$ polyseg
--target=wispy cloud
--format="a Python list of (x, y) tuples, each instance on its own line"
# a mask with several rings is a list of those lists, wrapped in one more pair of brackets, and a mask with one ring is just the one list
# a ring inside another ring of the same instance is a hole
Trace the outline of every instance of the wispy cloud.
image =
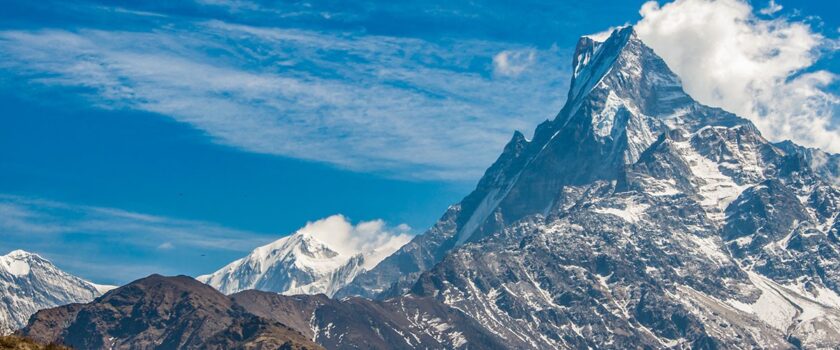
[(234, 229), (209, 222), (178, 219), (139, 213), (112, 208), (80, 205), (34, 198), (0, 194), (0, 250), (26, 249), (41, 254), (68, 271), (99, 283), (123, 283), (152, 273), (173, 274), (192, 274), (205, 273), (210, 269), (265, 243), (274, 240), (277, 236)]
[[(216, 142), (248, 151), (319, 161), (358, 171), (371, 171), (404, 178), (475, 179), (492, 161), (515, 128), (527, 132), (540, 121), (552, 117), (563, 102), (568, 63), (567, 55), (556, 49), (539, 50), (508, 43), (467, 40), (433, 43), (419, 39), (246, 26), (217, 21), (207, 21), (158, 27), (144, 32), (110, 31), (87, 29), (73, 30), (0, 31), (0, 69), (28, 78), (34, 84), (87, 89), (90, 100), (100, 108), (129, 108), (164, 114), (206, 132)], [(494, 72), (503, 72), (507, 79), (496, 79)]]
[[(48, 240), (62, 234), (83, 234), (107, 241), (149, 249), (171, 249), (176, 247), (237, 251), (247, 251), (260, 244), (266, 242), (268, 235), (228, 228), (217, 224), (202, 221), (184, 220), (139, 213), (112, 208), (71, 204), (48, 200), (9, 195), (0, 195), (0, 230), (7, 242), (20, 238), (29, 241)], [(38, 240), (30, 239), (34, 236), (38, 236)]]

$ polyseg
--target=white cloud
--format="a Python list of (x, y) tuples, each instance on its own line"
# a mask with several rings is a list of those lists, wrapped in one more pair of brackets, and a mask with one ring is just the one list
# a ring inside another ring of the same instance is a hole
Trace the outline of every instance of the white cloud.
[(783, 6), (779, 4), (774, 0), (770, 0), (768, 3), (767, 7), (761, 9), (759, 13), (766, 15), (772, 15), (782, 10)]
[(824, 50), (836, 50), (836, 46), (829, 40), (814, 32), (808, 24), (787, 18), (757, 19), (750, 4), (737, 0), (678, 0), (660, 7), (654, 0), (644, 4), (640, 11), (643, 18), (636, 26), (639, 36), (661, 56), (682, 79), (688, 93), (703, 103), (720, 107), (752, 120), (767, 138), (774, 140), (790, 139), (800, 144), (833, 152), (840, 152), (840, 132), (837, 119), (833, 115), (839, 103), (838, 97), (827, 91), (826, 87), (837, 78), (832, 72), (811, 69)]
[(323, 219), (308, 223), (297, 232), (312, 237), (322, 242), (332, 249), (345, 256), (353, 256), (362, 253), (365, 257), (365, 267), (369, 269), (410, 241), (412, 237), (409, 225), (401, 224), (392, 228), (387, 226), (383, 220), (361, 221), (354, 226), (345, 216), (338, 214)]
[(170, 250), (175, 248), (175, 246), (170, 242), (165, 242), (158, 245), (157, 249), (162, 250)]
[[(22, 75), (34, 84), (84, 89), (93, 103), (102, 108), (128, 108), (163, 114), (201, 130), (218, 143), (249, 151), (325, 162), (353, 170), (376, 172), (403, 178), (474, 180), (494, 159), (515, 128), (526, 132), (559, 110), (565, 96), (558, 93), (567, 82), (567, 58), (554, 52), (543, 54), (514, 44), (479, 41), (449, 41), (439, 44), (409, 38), (329, 33), (245, 26), (214, 21), (155, 28), (148, 32), (124, 32), (89, 30), (0, 31), (0, 68)], [(519, 74), (517, 79), (493, 79), (491, 59), (504, 48), (508, 50), (504, 71)], [(526, 63), (537, 69), (523, 70)]]
[(518, 76), (534, 63), (536, 54), (534, 50), (527, 49), (514, 51), (508, 50), (504, 50), (493, 56), (493, 60), (494, 72), (499, 75), (506, 76)]

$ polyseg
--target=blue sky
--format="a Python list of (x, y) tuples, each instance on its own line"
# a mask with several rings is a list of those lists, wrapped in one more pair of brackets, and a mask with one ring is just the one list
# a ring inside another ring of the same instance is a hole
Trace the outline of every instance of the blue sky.
[[(150, 273), (197, 275), (210, 272), (255, 247), (293, 231), (310, 221), (341, 213), (354, 221), (382, 219), (394, 227), (405, 222), (418, 234), (469, 191), (515, 130), (529, 134), (539, 122), (553, 117), (565, 101), (572, 51), (579, 36), (638, 21), (644, 1), (457, 2), (447, 1), (274, 2), (205, 0), (192, 2), (68, 1), (5, 1), (0, 16), (0, 231), (0, 250), (25, 249), (42, 254), (70, 272), (101, 283), (123, 283)], [(766, 1), (755, 1), (751, 10), (757, 21), (806, 24), (809, 37), (822, 36), (814, 57), (794, 57), (781, 86), (811, 72), (840, 72), (836, 54), (840, 17), (837, 6), (824, 1), (780, 1), (778, 11)], [(816, 113), (829, 113), (826, 129), (791, 136), (836, 135), (836, 82), (807, 85), (817, 90)], [(688, 67), (684, 78), (703, 96), (703, 79), (692, 77)], [(711, 94), (708, 103), (743, 105), (740, 100), (715, 100)], [(650, 38), (669, 38), (651, 31)]]

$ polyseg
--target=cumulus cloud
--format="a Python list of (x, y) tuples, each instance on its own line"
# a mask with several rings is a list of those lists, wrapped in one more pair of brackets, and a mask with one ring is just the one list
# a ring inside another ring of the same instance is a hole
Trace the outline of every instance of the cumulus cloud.
[(518, 51), (504, 50), (493, 56), (493, 60), (494, 72), (499, 75), (506, 76), (516, 76), (522, 73), (530, 66), (534, 63), (536, 54), (534, 50), (519, 50)]
[(382, 260), (410, 241), (412, 237), (409, 225), (401, 224), (395, 227), (390, 227), (382, 220), (362, 221), (354, 225), (343, 215), (337, 214), (323, 219), (308, 223), (296, 233), (307, 235), (316, 239), (342, 255), (351, 256), (361, 254), (365, 256), (365, 268), (369, 269), (374, 267)]
[[(636, 26), (639, 36), (657, 52), (682, 79), (688, 93), (703, 103), (720, 107), (752, 120), (770, 140), (790, 139), (800, 144), (836, 153), (840, 151), (840, 132), (835, 114), (840, 99), (826, 89), (836, 78), (835, 74), (825, 70), (813, 69), (814, 65), (826, 51), (836, 50), (836, 44), (815, 31), (806, 23), (787, 18), (762, 19), (757, 17), (749, 3), (738, 0), (679, 0), (661, 6), (655, 1), (645, 2), (640, 11), (642, 18)], [(781, 7), (771, 1), (769, 9), (774, 10)]]

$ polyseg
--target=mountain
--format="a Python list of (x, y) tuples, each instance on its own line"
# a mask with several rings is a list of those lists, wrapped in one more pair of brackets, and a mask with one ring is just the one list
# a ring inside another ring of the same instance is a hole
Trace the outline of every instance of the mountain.
[(77, 349), (307, 349), (322, 349), (314, 343), (295, 330), (281, 323), (251, 314), (218, 291), (187, 276), (167, 277), (153, 275), (116, 289), (88, 304), (71, 304), (37, 312), (26, 327), (18, 334), (42, 343), (58, 343)]
[(503, 341), (460, 311), (438, 302), (433, 298), (408, 296), (382, 301), (374, 301), (362, 298), (330, 299), (322, 295), (302, 295), (288, 296), (252, 290), (238, 293), (230, 297), (250, 312), (288, 324), (297, 326), (302, 333), (329, 349), (379, 349), (383, 350), (406, 349), (451, 349), (463, 347), (467, 344), (473, 348), (482, 349), (496, 349), (504, 347)]
[(836, 348), (840, 346), (840, 249), (839, 192), (826, 163), (814, 160), (838, 157), (790, 144), (774, 144), (763, 138), (753, 123), (722, 110), (702, 105), (685, 93), (677, 76), (637, 36), (631, 26), (615, 31), (602, 43), (583, 36), (578, 43), (573, 61), (573, 76), (566, 104), (555, 119), (539, 124), (531, 141), (516, 132), (496, 162), (489, 168), (473, 193), (447, 211), (437, 224), (336, 294), (390, 297), (408, 294), (431, 298), (463, 312), (505, 340), (508, 348), (663, 348), (667, 347), (716, 348)]
[[(765, 139), (750, 121), (692, 100), (663, 60), (639, 39), (631, 26), (616, 30), (603, 43), (584, 36), (578, 43), (573, 62), (573, 77), (565, 106), (554, 119), (538, 125), (531, 140), (517, 132), (472, 192), (460, 203), (449, 208), (437, 224), (370, 269), (360, 273), (331, 299), (323, 295), (287, 295), (246, 290), (202, 304), (204, 309), (235, 310), (290, 327), (328, 349), (587, 349), (839, 349), (840, 337), (840, 197), (833, 155), (787, 142), (773, 143)], [(119, 289), (85, 306), (67, 306), (38, 313), (23, 333), (44, 341), (94, 334), (93, 339), (128, 339), (154, 326), (155, 334), (185, 329), (181, 322), (165, 323), (153, 312), (132, 313), (131, 323), (123, 317), (80, 318), (78, 310), (101, 304)], [(255, 255), (254, 264), (284, 260), (264, 256), (292, 256), (296, 262), (299, 251), (280, 247), (302, 245), (291, 240)], [(138, 302), (109, 302), (109, 310)], [(178, 294), (190, 301), (198, 289)]]
[[(339, 243), (327, 244), (333, 236), (347, 232), (351, 235), (363, 235), (380, 230), (362, 228), (356, 231), (346, 229), (349, 224), (341, 215), (336, 215), (308, 225), (295, 233), (263, 246), (257, 248), (247, 256), (231, 263), (212, 274), (197, 277), (198, 280), (208, 284), (227, 294), (249, 289), (279, 292), (285, 294), (317, 294), (322, 293), (330, 296), (349, 283), (359, 274), (371, 268), (402, 245), (408, 240), (408, 235), (381, 235), (360, 249), (350, 249)], [(358, 227), (382, 225), (378, 222), (361, 223)], [(319, 229), (315, 226), (322, 226), (326, 229)]]
[(314, 341), (330, 349), (411, 349), (419, 347), (433, 349), (450, 349), (468, 343), (478, 348), (500, 348), (501, 341), (463, 313), (439, 303), (432, 298), (403, 298), (380, 302), (358, 298), (335, 300), (322, 295), (303, 295), (287, 296), (276, 293), (250, 290), (226, 296), (206, 285), (186, 276), (168, 277), (153, 275), (119, 288), (88, 304), (75, 304), (39, 311), (19, 334), (37, 342), (62, 344), (79, 349), (321, 349)]
[(48, 308), (71, 303), (91, 301), (113, 287), (97, 285), (81, 279), (62, 271), (48, 261), (35, 254), (20, 250), (15, 250), (4, 256), (0, 256), (0, 335), (8, 333), (25, 325), (30, 316), (40, 309)]
[(750, 125), (748, 121), (718, 109), (702, 106), (694, 101), (683, 91), (679, 78), (670, 71), (665, 63), (637, 38), (632, 29), (615, 32), (611, 38), (602, 43), (586, 37), (579, 39), (573, 62), (573, 74), (566, 104), (553, 121), (544, 122), (537, 127), (532, 141), (517, 131), (495, 163), (487, 170), (474, 191), (456, 205), (450, 207), (440, 220), (426, 233), (417, 237), (371, 271), (358, 277), (338, 295), (360, 295), (372, 297), (387, 290), (396, 281), (404, 290), (423, 272), (432, 267), (454, 248), (469, 242), (477, 241), (511, 223), (532, 215), (546, 215), (563, 205), (562, 200), (574, 194), (566, 192), (597, 181), (614, 181), (619, 179), (626, 166), (637, 161), (641, 154), (665, 132), (678, 126), (694, 131), (705, 125), (718, 124), (724, 126)]

